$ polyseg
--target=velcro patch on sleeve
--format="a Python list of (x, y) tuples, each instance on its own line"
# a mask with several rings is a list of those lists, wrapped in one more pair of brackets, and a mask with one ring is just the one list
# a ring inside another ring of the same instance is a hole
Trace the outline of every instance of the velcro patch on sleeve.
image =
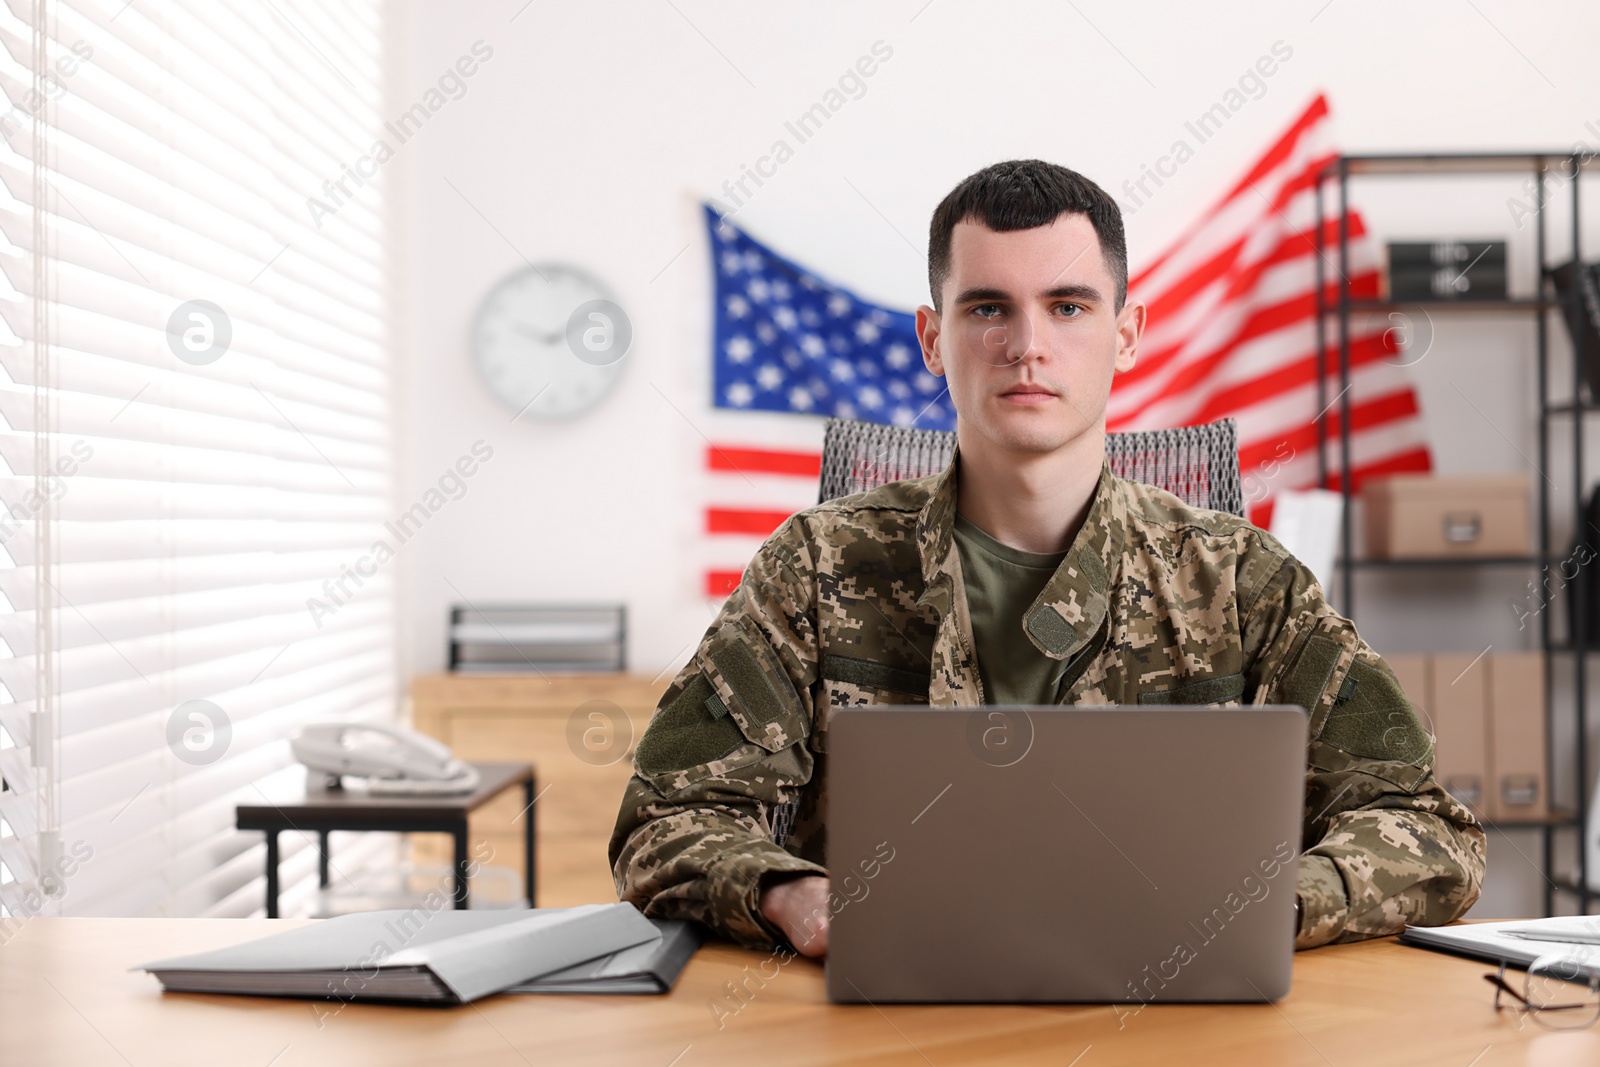
[(719, 716), (714, 714), (711, 701), (721, 704), (705, 674), (697, 674), (687, 686), (655, 715), (636, 747), (635, 760), (640, 773), (652, 777), (687, 770), (723, 757), (745, 741), (739, 729), (725, 711)]
[(1303, 707), (1315, 722), (1318, 703), (1327, 687), (1342, 651), (1340, 642), (1321, 634), (1315, 634), (1307, 640), (1282, 687), (1285, 702)]
[(1432, 743), (1429, 733), (1392, 674), (1375, 665), (1358, 659), (1351, 665), (1343, 691), (1348, 691), (1348, 697), (1333, 707), (1317, 740), (1354, 755), (1414, 765), (1420, 765), (1430, 755)]

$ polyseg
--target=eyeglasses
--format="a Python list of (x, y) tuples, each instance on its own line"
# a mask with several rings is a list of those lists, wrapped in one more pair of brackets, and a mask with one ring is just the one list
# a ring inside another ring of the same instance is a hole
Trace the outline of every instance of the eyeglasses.
[(1600, 957), (1592, 953), (1574, 953), (1569, 951), (1541, 957), (1529, 965), (1519, 989), (1506, 978), (1506, 964), (1502, 963), (1497, 974), (1488, 974), (1483, 977), (1496, 988), (1494, 1006), (1497, 1011), (1502, 1009), (1501, 996), (1507, 995), (1521, 1005), (1512, 1009), (1528, 1014), (1539, 1025), (1552, 1030), (1578, 1029), (1594, 1024), (1600, 1017)]

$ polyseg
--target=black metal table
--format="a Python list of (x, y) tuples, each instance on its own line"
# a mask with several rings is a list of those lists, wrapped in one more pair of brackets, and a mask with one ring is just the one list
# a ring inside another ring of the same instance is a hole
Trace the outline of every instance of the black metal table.
[(525, 871), (526, 895), (530, 907), (535, 906), (536, 867), (535, 830), (535, 769), (528, 763), (472, 763), (480, 775), (480, 785), (472, 793), (449, 796), (374, 795), (341, 789), (307, 789), (302, 795), (277, 803), (238, 805), (235, 824), (239, 830), (262, 830), (266, 836), (266, 917), (279, 918), (279, 833), (284, 831), (317, 832), (319, 839), (319, 881), (325, 889), (329, 883), (329, 831), (445, 832), (454, 837), (454, 908), (468, 908), (468, 815), (514, 785), (522, 784), (527, 804), (520, 817), (524, 819)]

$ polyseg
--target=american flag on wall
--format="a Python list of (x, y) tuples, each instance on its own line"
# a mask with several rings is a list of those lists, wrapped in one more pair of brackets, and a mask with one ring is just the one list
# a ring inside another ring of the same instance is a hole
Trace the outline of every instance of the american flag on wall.
[(937, 429), (953, 429), (955, 414), (942, 382), (923, 367), (913, 314), (877, 306), (781, 257), (705, 207), (716, 278), (714, 381), (715, 404), (726, 408), (812, 413)]
[[(1198, 424), (1230, 416), (1238, 421), (1241, 467), (1252, 521), (1264, 527), (1270, 523), (1272, 495), (1279, 490), (1316, 487), (1317, 390), (1315, 316), (1317, 218), (1314, 175), (1335, 158), (1326, 99), (1320, 95), (1245, 176), (1163, 254), (1130, 279), (1130, 293), (1149, 305), (1149, 322), (1135, 367), (1115, 379), (1107, 411), (1107, 429), (1114, 432)], [(1349, 390), (1352, 488), (1371, 475), (1432, 469), (1416, 397), (1399, 359), (1395, 323), (1384, 315), (1351, 316)], [(1359, 213), (1350, 211), (1347, 272), (1352, 299), (1377, 299), (1380, 290), (1379, 255)], [(1336, 323), (1329, 320), (1326, 345), (1330, 488), (1338, 488), (1339, 389)], [(1337, 300), (1339, 282), (1337, 203), (1323, 220), (1325, 293), (1330, 304)]]
[[(1316, 485), (1315, 209), (1312, 176), (1338, 154), (1330, 146), (1328, 106), (1320, 95), (1217, 205), (1130, 281), (1130, 293), (1150, 306), (1150, 321), (1135, 368), (1114, 380), (1107, 416), (1108, 431), (1173, 427), (1231, 416), (1238, 419), (1241, 467), (1253, 522), (1270, 523), (1271, 493)], [(953, 429), (955, 415), (943, 383), (923, 368), (912, 315), (871, 303), (774, 253), (707, 207), (715, 287), (713, 404), (721, 409), (843, 416), (935, 429)], [(819, 444), (778, 448), (733, 434), (710, 441), (703, 454), (710, 487), (704, 527), (712, 552), (703, 587), (708, 598), (731, 593), (755, 548), (792, 513), (815, 502), (820, 465)], [(1350, 404), (1354, 488), (1373, 474), (1431, 469), (1416, 398), (1399, 360), (1392, 322), (1352, 322)], [(1379, 295), (1378, 255), (1360, 217), (1350, 212), (1348, 274), (1353, 299)], [(1324, 275), (1330, 300), (1338, 296), (1337, 217), (1322, 219), (1326, 247)], [(1328, 329), (1330, 470), (1338, 427), (1337, 348)], [(805, 419), (816, 431), (803, 438), (820, 443), (820, 420)]]
[[(712, 388), (716, 408), (828, 415), (933, 429), (953, 429), (955, 414), (942, 380), (924, 369), (912, 314), (874, 304), (784, 258), (705, 207), (715, 282), (715, 319)], [(764, 538), (795, 511), (816, 502), (820, 465), (819, 446), (776, 448), (768, 442), (721, 440), (708, 443), (704, 456), (712, 497), (705, 510), (705, 531), (712, 544), (712, 562), (705, 575), (706, 596), (723, 598), (738, 584), (744, 565)]]

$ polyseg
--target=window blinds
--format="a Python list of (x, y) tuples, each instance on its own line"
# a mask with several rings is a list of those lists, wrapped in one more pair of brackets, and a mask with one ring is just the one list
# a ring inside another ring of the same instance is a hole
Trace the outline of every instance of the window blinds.
[[(0, 277), (0, 702), (0, 922), (37, 914), (246, 915), (262, 910), (262, 837), (233, 830), (234, 809), (300, 777), (285, 740), (307, 721), (390, 719), (396, 702), (393, 577), (384, 567), (352, 584), (348, 564), (367, 552), (391, 512), (390, 369), (384, 332), (383, 174), (353, 175), (347, 164), (368, 152), (382, 124), (380, 0), (6, 0), (0, 11)], [(314, 889), (315, 850), (284, 837), (284, 913)], [(325, 582), (343, 590), (337, 610), (311, 615), (308, 598), (328, 599)]]

